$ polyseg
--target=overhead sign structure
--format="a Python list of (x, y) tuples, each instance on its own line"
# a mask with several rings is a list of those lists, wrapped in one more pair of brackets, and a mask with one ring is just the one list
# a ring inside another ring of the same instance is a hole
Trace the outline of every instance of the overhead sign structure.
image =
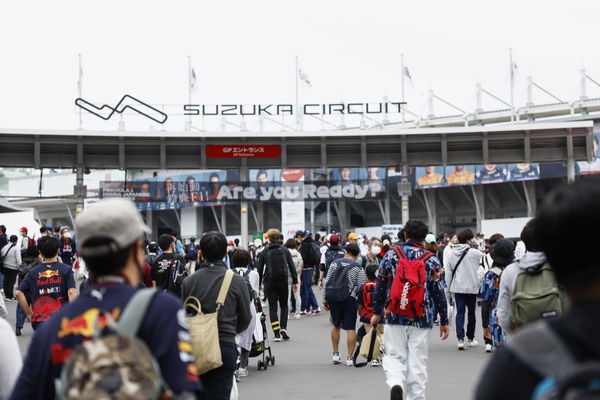
[(280, 145), (208, 145), (205, 149), (206, 156), (210, 158), (276, 158), (281, 156), (282, 151)]

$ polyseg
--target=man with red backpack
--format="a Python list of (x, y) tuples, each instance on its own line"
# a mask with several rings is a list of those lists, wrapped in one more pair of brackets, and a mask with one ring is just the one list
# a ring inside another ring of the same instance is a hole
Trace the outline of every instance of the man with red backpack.
[(433, 314), (434, 306), (440, 316), (440, 336), (444, 341), (449, 335), (446, 298), (440, 272), (442, 268), (437, 257), (423, 247), (423, 243), (428, 232), (428, 227), (423, 221), (411, 220), (405, 224), (405, 242), (389, 250), (384, 257), (378, 271), (375, 299), (371, 324), (376, 327), (382, 318), (385, 325), (384, 340), (386, 347), (386, 355), (383, 359), (383, 367), (386, 373), (387, 383), (391, 390), (391, 400), (402, 400), (405, 390), (409, 400), (424, 399), (427, 376), (428, 337), (433, 325)]

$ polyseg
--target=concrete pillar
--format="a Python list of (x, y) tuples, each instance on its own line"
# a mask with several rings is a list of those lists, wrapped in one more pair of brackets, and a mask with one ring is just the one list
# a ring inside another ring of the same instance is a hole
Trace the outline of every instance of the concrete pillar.
[(221, 229), (221, 233), (223, 233), (226, 237), (227, 235), (227, 214), (226, 205), (221, 205), (220, 209), (221, 213), (221, 221), (220, 225)]
[(87, 188), (84, 184), (84, 168), (82, 165), (78, 165), (76, 169), (76, 184), (74, 187), (74, 195), (77, 201), (76, 204), (76, 215), (82, 212), (84, 207), (84, 201), (87, 195)]
[[(243, 247), (247, 246), (249, 242), (248, 215), (248, 201), (242, 201), (240, 205), (240, 221), (241, 239), (241, 243)], [(248, 169), (246, 165), (246, 161), (245, 158), (242, 162), (242, 167), (240, 170), (241, 180), (243, 185), (248, 182)]]
[(408, 165), (402, 165), (402, 173), (401, 182), (398, 190), (401, 197), (402, 224), (404, 225), (409, 219), (409, 199), (411, 192), (410, 184), (408, 179), (409, 171)]
[(522, 181), (526, 201), (527, 205), (527, 217), (535, 217), (536, 213), (537, 198), (536, 193), (536, 181)]
[(485, 219), (485, 198), (484, 185), (472, 185), (471, 188), (474, 202), (476, 210), (476, 230), (481, 233), (482, 227), (482, 220)]
[(435, 189), (425, 189), (423, 190), (425, 202), (427, 208), (428, 220), (429, 231), (430, 231), (436, 234), (438, 233), (437, 209), (436, 198), (436, 194)]

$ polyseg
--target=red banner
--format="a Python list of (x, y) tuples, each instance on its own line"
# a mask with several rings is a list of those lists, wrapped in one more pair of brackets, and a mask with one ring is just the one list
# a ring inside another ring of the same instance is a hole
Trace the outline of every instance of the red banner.
[(281, 156), (281, 146), (277, 145), (208, 145), (205, 149), (206, 156), (210, 158), (276, 158)]

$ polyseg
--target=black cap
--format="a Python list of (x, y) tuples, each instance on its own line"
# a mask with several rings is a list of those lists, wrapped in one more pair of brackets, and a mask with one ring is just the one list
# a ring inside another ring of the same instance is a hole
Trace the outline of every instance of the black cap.
[(298, 238), (304, 237), (304, 231), (298, 230), (297, 232), (296, 230), (295, 236), (293, 237)]
[(502, 266), (506, 266), (512, 263), (514, 259), (514, 246), (513, 242), (505, 238), (501, 238), (496, 241), (490, 248), (489, 253), (491, 257), (495, 263)]

